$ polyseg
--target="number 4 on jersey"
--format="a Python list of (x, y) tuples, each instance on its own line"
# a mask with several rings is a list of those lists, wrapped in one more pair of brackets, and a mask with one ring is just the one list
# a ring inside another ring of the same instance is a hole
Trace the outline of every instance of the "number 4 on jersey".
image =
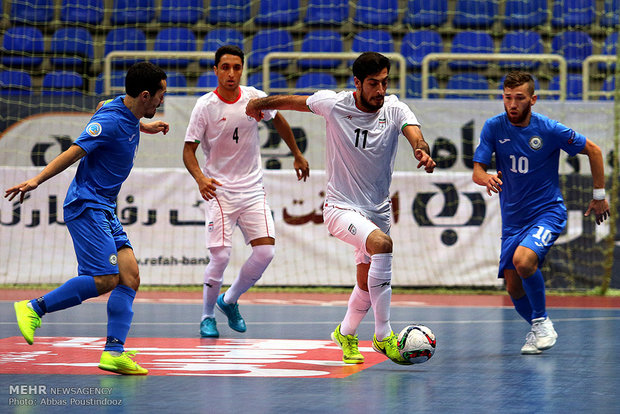
[(238, 132), (238, 128), (235, 128), (233, 135), (233, 137), (232, 137), (234, 141), (238, 144), (239, 138)]

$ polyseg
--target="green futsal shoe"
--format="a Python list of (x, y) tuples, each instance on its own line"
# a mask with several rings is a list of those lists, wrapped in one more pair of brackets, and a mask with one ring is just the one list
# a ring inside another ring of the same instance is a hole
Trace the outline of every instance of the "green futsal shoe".
[(358, 335), (345, 335), (341, 334), (340, 329), (340, 325), (338, 325), (335, 330), (335, 331), (331, 333), (331, 339), (342, 349), (343, 353), (343, 362), (350, 364), (360, 364), (364, 362), (364, 356), (359, 352), (358, 345)]
[(143, 368), (134, 361), (133, 358), (137, 353), (137, 351), (125, 351), (117, 356), (112, 355), (109, 351), (104, 351), (101, 356), (100, 362), (98, 366), (101, 369), (107, 371), (125, 375), (145, 375), (148, 373), (148, 369)]
[(386, 356), (394, 362), (401, 365), (412, 365), (412, 363), (408, 361), (400, 355), (397, 346), (397, 336), (392, 331), (389, 336), (380, 341), (377, 340), (376, 333), (373, 337), (373, 343), (372, 345), (374, 350)]
[(41, 326), (41, 318), (31, 307), (28, 300), (24, 300), (19, 302), (15, 302), (14, 305), (18, 326), (24, 338), (29, 345), (33, 344), (35, 330)]

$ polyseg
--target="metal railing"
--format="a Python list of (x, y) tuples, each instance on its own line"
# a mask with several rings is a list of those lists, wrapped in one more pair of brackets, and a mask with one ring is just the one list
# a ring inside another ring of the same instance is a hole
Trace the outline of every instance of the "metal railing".
[(430, 69), (430, 63), (436, 61), (460, 61), (464, 60), (485, 61), (518, 61), (547, 62), (557, 62), (560, 80), (560, 90), (538, 89), (535, 93), (540, 96), (545, 95), (559, 95), (560, 100), (566, 100), (566, 90), (567, 68), (566, 61), (561, 55), (555, 54), (542, 54), (492, 53), (488, 54), (482, 53), (430, 53), (425, 56), (422, 61), (422, 98), (427, 99), (430, 93), (469, 94), (498, 95), (502, 93), (501, 89), (496, 90), (488, 89), (447, 89), (435, 88), (429, 91), (429, 84), (428, 80)]
[(589, 97), (599, 97), (604, 96), (608, 98), (613, 98), (615, 91), (596, 91), (590, 90), (590, 68), (592, 63), (616, 63), (618, 57), (611, 55), (590, 55), (582, 62), (582, 98), (585, 102), (591, 98)]

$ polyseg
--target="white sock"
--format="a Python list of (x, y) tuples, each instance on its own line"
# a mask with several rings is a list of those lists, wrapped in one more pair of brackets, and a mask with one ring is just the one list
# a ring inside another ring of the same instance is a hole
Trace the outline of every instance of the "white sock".
[(252, 253), (240, 270), (239, 274), (225, 294), (224, 301), (229, 304), (236, 303), (241, 295), (253, 286), (260, 278), (274, 257), (275, 249), (275, 245), (260, 245), (252, 247)]
[(370, 300), (374, 311), (375, 321), (375, 335), (379, 341), (389, 336), (392, 331), (390, 323), (391, 286), (391, 279), (392, 273), (391, 269), (392, 259), (392, 253), (376, 254), (371, 256), (371, 263), (368, 274), (368, 283)]
[(347, 311), (340, 327), (341, 334), (346, 335), (355, 335), (359, 325), (367, 313), (371, 306), (371, 302), (369, 292), (363, 290), (356, 284), (351, 294), (348, 303)]
[(219, 294), (223, 279), (223, 274), (230, 260), (231, 248), (224, 246), (209, 249), (210, 253), (210, 263), (205, 267), (203, 293), (203, 305), (202, 320), (208, 317), (213, 318), (215, 315), (214, 310), (216, 301)]

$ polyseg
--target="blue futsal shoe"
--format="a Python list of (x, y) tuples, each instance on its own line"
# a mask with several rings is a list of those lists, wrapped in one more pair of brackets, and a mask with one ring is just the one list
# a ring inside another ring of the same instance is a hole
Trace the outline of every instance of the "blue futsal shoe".
[(218, 296), (216, 303), (217, 308), (227, 316), (228, 320), (228, 324), (230, 328), (238, 332), (246, 332), (246, 325), (244, 320), (240, 314), (237, 303), (233, 304), (228, 304), (224, 302), (224, 292)]
[(215, 338), (219, 337), (219, 333), (217, 329), (216, 322), (215, 318), (211, 317), (207, 317), (201, 322), (200, 327), (200, 333), (201, 337), (210, 337)]

